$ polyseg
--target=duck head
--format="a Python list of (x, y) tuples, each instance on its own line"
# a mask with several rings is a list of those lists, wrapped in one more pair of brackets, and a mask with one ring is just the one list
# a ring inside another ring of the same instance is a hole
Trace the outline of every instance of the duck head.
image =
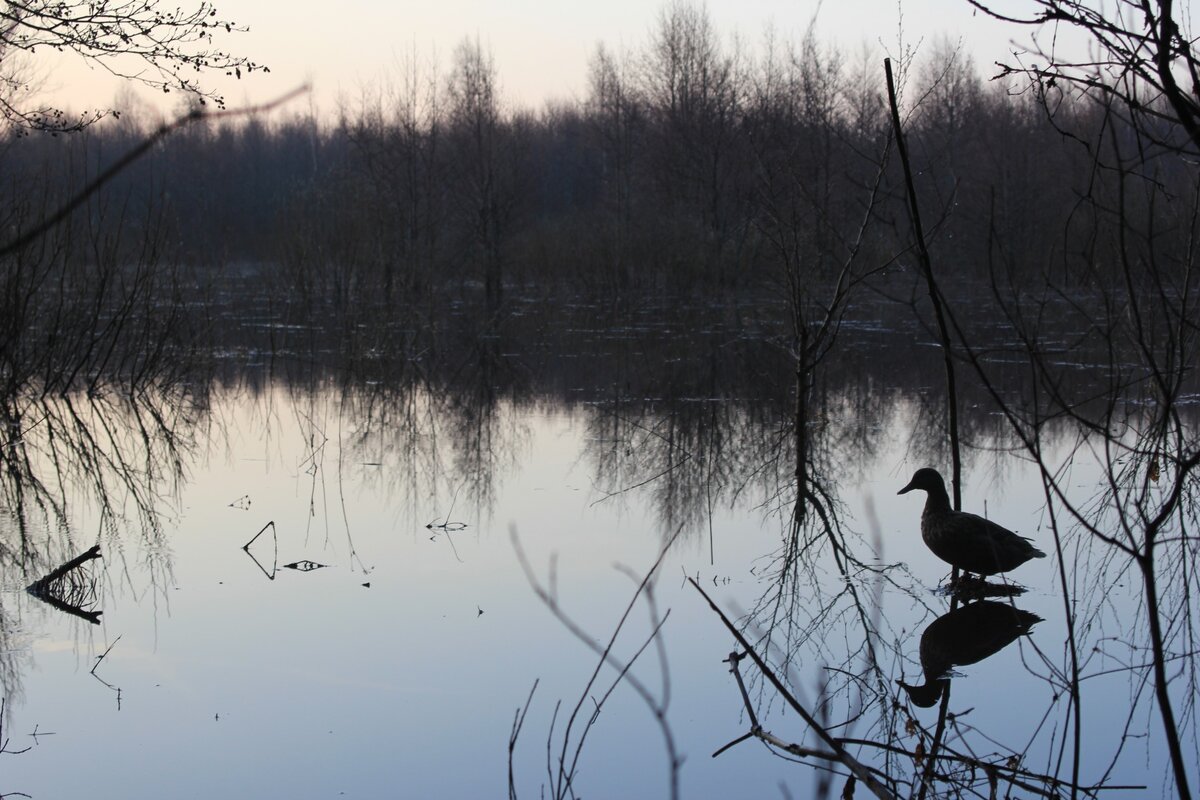
[(904, 494), (913, 490), (923, 490), (931, 494), (940, 493), (945, 493), (945, 485), (942, 477), (935, 469), (926, 467), (916, 471), (908, 484), (898, 491), (898, 494)]
[(920, 685), (912, 685), (900, 680), (896, 681), (906, 692), (914, 705), (923, 708), (933, 707), (941, 698), (949, 683), (948, 679), (936, 679)]

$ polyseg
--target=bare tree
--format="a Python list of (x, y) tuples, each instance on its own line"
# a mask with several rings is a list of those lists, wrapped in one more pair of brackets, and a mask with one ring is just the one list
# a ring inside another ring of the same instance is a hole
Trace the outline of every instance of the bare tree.
[[(1000, 379), (960, 307), (946, 306), (954, 337), (1041, 477), (1059, 565), (1059, 580), (1068, 632), (1066, 674), (1074, 749), (1073, 778), (1080, 776), (1081, 674), (1087, 653), (1102, 647), (1087, 637), (1103, 600), (1081, 587), (1100, 586), (1112, 592), (1117, 571), (1138, 576), (1140, 606), (1126, 623), (1131, 645), (1146, 648), (1148, 662), (1130, 669), (1152, 691), (1178, 797), (1191, 797), (1195, 758), (1195, 581), (1184, 565), (1195, 559), (1197, 469), (1200, 459), (1194, 418), (1183, 409), (1195, 354), (1195, 239), (1199, 214), (1194, 173), (1164, 152), (1194, 153), (1200, 144), (1197, 118), (1200, 78), (1191, 42), (1182, 33), (1173, 2), (1035, 2), (1038, 13), (1023, 18), (1000, 13), (990, 3), (967, 0), (996, 18), (1035, 28), (1034, 43), (1011, 64), (1001, 64), (1002, 76), (1025, 75), (1056, 128), (1084, 146), (1092, 158), (1092, 173), (1063, 229), (1062, 270), (1043, 272), (1040, 282), (1005, 280), (991, 260), (1006, 261), (1007, 242), (990, 239), (991, 286), (999, 318), (1020, 345), (1033, 386), (1019, 403), (1002, 397)], [(1070, 331), (1070, 350), (1094, 360), (1109, 377), (1107, 393), (1078, 392), (1057, 360), (1051, 338)], [(1073, 28), (1090, 39), (1086, 58), (1057, 46), (1064, 28)], [(1083, 496), (1066, 476), (1079, 467), (1095, 470), (1100, 483)], [(1088, 562), (1068, 558), (1068, 546), (1080, 540), (1101, 568), (1080, 578)], [(1076, 438), (1065, 451), (1048, 445), (1051, 432)], [(1075, 97), (1094, 99), (1093, 114), (1079, 113)], [(1038, 38), (1042, 32), (1054, 34), (1049, 49)]]
[(368, 237), (377, 251), (374, 255), (382, 272), (382, 297), (390, 304), (399, 292), (408, 297), (427, 285), (432, 277), (438, 225), (442, 212), (441, 181), (443, 175), (437, 158), (443, 122), (439, 117), (439, 77), (435, 64), (425, 65), (414, 48), (397, 63), (396, 81), (379, 89), (365, 90), (352, 119), (348, 115), (341, 124), (353, 147), (354, 191), (359, 195), (358, 202), (351, 201), (356, 214), (366, 219), (373, 232)]
[[(967, 0), (971, 5), (997, 19), (1033, 29), (1033, 43), (1010, 62), (997, 63), (1003, 76), (1027, 76), (1038, 93), (1048, 98), (1070, 88), (1109, 102), (1159, 146), (1195, 152), (1200, 146), (1200, 61), (1188, 30), (1190, 20), (1186, 2), (1180, 9), (1174, 0), (1117, 0), (1114, 4), (1097, 0), (1032, 0), (1033, 13), (1018, 16), (1001, 10), (1001, 6), (989, 0)], [(1081, 51), (1072, 49), (1074, 39), (1059, 33), (1072, 28), (1084, 34), (1090, 46)]]
[(490, 306), (497, 306), (502, 296), (507, 245), (516, 208), (518, 168), (516, 162), (514, 126), (507, 126), (502, 114), (497, 74), (491, 54), (479, 41), (464, 40), (455, 51), (447, 91), (448, 135), (455, 167), (456, 201), (465, 241), (472, 243), (472, 254), (481, 267), (486, 298)]
[(21, 130), (39, 129), (58, 132), (78, 130), (107, 115), (104, 109), (94, 109), (74, 116), (52, 105), (37, 103), (25, 106), (14, 98), (29, 88), (28, 73), (13, 66), (16, 56), (51, 51), (72, 53), (116, 76), (166, 91), (182, 91), (225, 107), (222, 95), (200, 87), (196, 75), (222, 73), (238, 77), (267, 67), (216, 47), (213, 34), (247, 30), (232, 21), (218, 16), (215, 6), (205, 0), (190, 10), (153, 0), (8, 0), (0, 4), (0, 114), (7, 123)]
[(737, 201), (748, 191), (737, 153), (740, 142), (739, 125), (745, 91), (745, 71), (741, 53), (722, 46), (715, 28), (703, 7), (676, 1), (663, 9), (642, 62), (641, 87), (651, 115), (650, 153), (658, 190), (689, 236), (695, 236), (705, 245), (698, 255), (720, 269), (727, 245), (739, 243), (748, 229), (747, 221), (736, 213)]
[(629, 262), (629, 241), (633, 224), (634, 178), (644, 126), (643, 109), (626, 68), (602, 44), (597, 49), (589, 65), (589, 93), (587, 110), (600, 159), (600, 191), (599, 206), (606, 222), (605, 249), (610, 253), (607, 264), (618, 287), (625, 288), (629, 285), (633, 267)]

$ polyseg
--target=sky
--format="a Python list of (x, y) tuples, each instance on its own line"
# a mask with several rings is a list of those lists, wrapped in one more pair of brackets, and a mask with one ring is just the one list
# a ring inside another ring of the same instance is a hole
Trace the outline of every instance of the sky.
[[(380, 84), (414, 50), (422, 60), (434, 59), (445, 69), (457, 44), (466, 37), (477, 37), (493, 54), (505, 99), (514, 105), (538, 109), (546, 100), (579, 98), (586, 93), (587, 62), (601, 41), (615, 53), (643, 46), (664, 3), (629, 0), (584, 3), (561, 0), (399, 0), (339, 0), (333, 16), (328, 3), (275, 0), (228, 0), (217, 5), (219, 15), (249, 27), (249, 32), (222, 36), (217, 45), (270, 66), (271, 74), (246, 78), (209, 80), (206, 84), (223, 92), (230, 106), (262, 102), (309, 82), (313, 88), (311, 100), (322, 112), (335, 109), (340, 98), (353, 100), (365, 87)], [(1012, 39), (1025, 33), (976, 13), (965, 0), (842, 0), (838, 2), (747, 0), (708, 0), (706, 7), (715, 26), (725, 37), (737, 36), (753, 47), (759, 43), (768, 24), (784, 37), (799, 39), (815, 15), (818, 36), (857, 53), (863, 42), (895, 55), (902, 30), (905, 45), (921, 45), (926, 53), (939, 35), (961, 42), (987, 77), (992, 62), (1004, 57)], [(74, 109), (112, 104), (119, 84), (97, 69), (90, 69), (77, 58), (65, 57), (46, 72), (44, 88), (56, 101)], [(159, 95), (144, 91), (141, 96), (161, 105)]]

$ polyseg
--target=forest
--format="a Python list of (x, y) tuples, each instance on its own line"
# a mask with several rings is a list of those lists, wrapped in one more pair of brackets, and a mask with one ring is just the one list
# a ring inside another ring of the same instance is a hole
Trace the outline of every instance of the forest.
[[(471, 284), (498, 302), (507, 286), (571, 287), (620, 292), (667, 288), (709, 292), (785, 285), (793, 274), (820, 283), (844, 260), (866, 216), (861, 258), (875, 270), (911, 267), (899, 166), (887, 153), (891, 129), (876, 46), (848, 54), (822, 43), (814, 29), (798, 41), (777, 41), (770, 33), (754, 48), (724, 41), (701, 7), (676, 4), (663, 10), (644, 48), (619, 54), (598, 45), (583, 98), (530, 109), (508, 105), (488, 48), (477, 39), (464, 39), (443, 68), (413, 52), (388, 77), (345, 99), (332, 115), (286, 108), (273, 114), (191, 124), (167, 137), (93, 196), (71, 235), (57, 233), (67, 261), (95, 260), (89, 238), (123, 243), (125, 259), (148, 238), (162, 244), (164, 258), (192, 267), (197, 277), (251, 269), (267, 272), (281, 290), (340, 310), (419, 297), (437, 284)], [(1166, 198), (1155, 210), (1188, 218), (1188, 176), (1170, 143), (1141, 147), (1123, 116), (1064, 84), (1029, 85), (1012, 76), (993, 78), (956, 42), (943, 36), (898, 60), (904, 116), (920, 192), (931, 220), (930, 248), (946, 275), (980, 281), (1000, 272), (1017, 282), (1052, 279), (1084, 286), (1100, 264), (1120, 175), (1141, 174)], [(160, 122), (150, 109), (135, 107), (73, 135), (28, 137), (10, 129), (3, 153), (9, 220), (33, 219), (136, 145)], [(1157, 243), (1179, 226), (1167, 223), (1147, 238)], [(1123, 213), (1145, 213), (1147, 198)]]

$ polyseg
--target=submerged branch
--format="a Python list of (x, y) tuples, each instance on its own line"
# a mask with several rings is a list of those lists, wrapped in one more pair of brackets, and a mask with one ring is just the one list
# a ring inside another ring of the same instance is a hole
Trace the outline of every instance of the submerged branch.
[(101, 557), (99, 545), (95, 545), (84, 553), (68, 561), (27, 587), (27, 591), (36, 596), (41, 596), (42, 593), (46, 592), (50, 584), (88, 561)]
[(66, 592), (62, 591), (62, 580), (82, 565), (94, 559), (102, 558), (99, 545), (95, 546), (66, 562), (28, 586), (26, 590), (32, 596), (65, 613), (82, 618), (94, 625), (100, 625), (101, 611), (90, 611), (82, 607), (77, 592), (72, 589)]

